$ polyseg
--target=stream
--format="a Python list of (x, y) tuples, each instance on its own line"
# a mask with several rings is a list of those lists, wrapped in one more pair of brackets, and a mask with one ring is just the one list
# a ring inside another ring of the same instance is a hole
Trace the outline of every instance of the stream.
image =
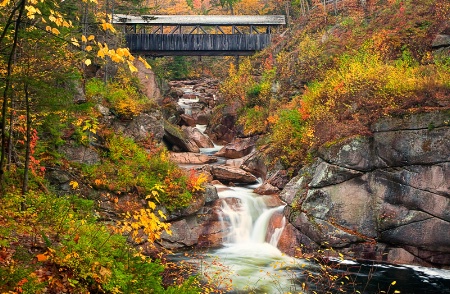
[[(225, 189), (220, 185), (221, 190), (219, 196), (222, 201), (222, 218), (232, 225), (227, 229), (229, 233), (226, 241), (221, 248), (208, 250), (204, 252), (195, 252), (195, 260), (190, 260), (180, 253), (175, 255), (174, 260), (184, 259), (195, 265), (199, 273), (214, 284), (220, 287), (227, 293), (361, 293), (365, 294), (384, 293), (428, 294), (450, 294), (450, 270), (404, 265), (396, 265), (335, 259), (327, 260), (327, 272), (337, 278), (336, 284), (344, 283), (341, 290), (331, 288), (329, 279), (325, 273), (323, 264), (314, 260), (298, 259), (285, 255), (276, 247), (278, 234), (282, 228), (276, 229), (272, 235), (266, 238), (268, 224), (272, 215), (283, 208), (282, 206), (273, 208), (267, 208), (260, 196), (252, 192), (255, 187), (229, 187)], [(312, 279), (310, 275), (315, 275), (319, 280)]]
[[(217, 185), (221, 206), (220, 218), (223, 228), (227, 233), (226, 239), (221, 248), (189, 253), (188, 257), (183, 253), (174, 254), (173, 260), (184, 260), (193, 264), (199, 274), (227, 293), (357, 293), (372, 294), (376, 293), (433, 294), (450, 294), (450, 270), (404, 265), (395, 265), (327, 258), (320, 261), (294, 258), (284, 254), (276, 247), (286, 221), (284, 217), (275, 229), (269, 234), (268, 229), (271, 218), (274, 214), (281, 214), (285, 206), (268, 207), (261, 196), (252, 192), (260, 184), (254, 185), (228, 187)], [(201, 153), (211, 155), (220, 150), (220, 145), (213, 148), (202, 148)], [(179, 100), (180, 105), (189, 113), (189, 101)], [(203, 133), (206, 126), (196, 126)], [(330, 285), (342, 285), (340, 290)], [(220, 164), (226, 159), (219, 159)]]

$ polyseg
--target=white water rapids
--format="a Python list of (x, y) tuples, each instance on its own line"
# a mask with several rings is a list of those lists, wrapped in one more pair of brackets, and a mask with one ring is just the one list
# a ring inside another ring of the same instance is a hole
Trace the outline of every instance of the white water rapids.
[[(264, 202), (264, 198), (252, 192), (255, 186), (243, 187), (225, 187), (221, 186), (219, 190), (219, 196), (222, 201), (221, 214), (222, 228), (227, 234), (222, 248), (201, 253), (200, 263), (188, 258), (190, 262), (198, 265), (197, 273), (206, 277), (208, 281), (227, 293), (343, 293), (334, 291), (325, 291), (321, 284), (309, 283), (305, 270), (318, 276), (324, 275), (319, 264), (302, 259), (298, 259), (284, 255), (277, 247), (277, 245), (287, 220), (283, 218), (278, 228), (272, 229), (268, 237), (268, 232), (271, 216), (282, 211), (283, 206), (268, 208)], [(385, 293), (393, 293), (397, 289), (401, 293), (416, 294), (433, 293), (450, 294), (450, 270), (444, 270), (428, 268), (370, 263), (358, 263), (354, 261), (339, 260), (335, 262), (341, 265), (335, 268), (334, 274), (341, 274), (345, 272), (353, 282), (345, 293), (361, 293), (366, 294), (381, 293), (381, 290), (389, 290)], [(179, 99), (180, 106), (185, 110), (187, 114), (191, 114), (191, 104), (198, 102), (198, 99)], [(211, 148), (201, 148), (201, 153), (212, 155), (218, 151), (222, 146), (215, 146)], [(308, 284), (309, 290), (305, 291), (301, 289), (303, 283)], [(198, 129), (204, 133), (206, 126), (197, 125)], [(218, 163), (225, 163), (225, 159), (221, 158)], [(392, 281), (397, 281), (394, 289), (392, 286)], [(193, 92), (190, 87), (187, 92)]]
[(292, 272), (282, 270), (290, 266), (299, 267), (299, 261), (282, 253), (276, 246), (284, 226), (284, 220), (281, 227), (275, 229), (273, 236), (267, 236), (267, 230), (270, 220), (274, 213), (281, 212), (284, 206), (268, 208), (264, 202), (263, 198), (253, 193), (251, 189), (239, 187), (231, 187), (219, 192), (219, 196), (222, 201), (222, 207), (221, 218), (224, 230), (228, 232), (224, 247), (212, 252), (211, 258), (220, 261), (211, 263), (210, 268), (205, 269), (205, 274), (211, 277), (213, 273), (221, 272), (220, 282), (226, 281), (233, 291), (237, 293), (243, 292), (260, 293), (284, 293), (292, 291), (294, 288)]

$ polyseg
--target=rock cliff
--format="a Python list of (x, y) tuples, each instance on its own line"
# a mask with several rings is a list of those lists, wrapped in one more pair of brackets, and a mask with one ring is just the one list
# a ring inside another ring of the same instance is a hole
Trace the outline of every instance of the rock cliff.
[(290, 254), (299, 254), (316, 249), (321, 246), (333, 246), (349, 257), (398, 263), (450, 267), (450, 111), (415, 114), (400, 118), (389, 117), (381, 120), (372, 126), (373, 136), (350, 138), (320, 149), (318, 156), (312, 164), (302, 168), (297, 176), (290, 181), (282, 192), (281, 197), (287, 204), (284, 214), (289, 221), (284, 238), (280, 241), (281, 249)]

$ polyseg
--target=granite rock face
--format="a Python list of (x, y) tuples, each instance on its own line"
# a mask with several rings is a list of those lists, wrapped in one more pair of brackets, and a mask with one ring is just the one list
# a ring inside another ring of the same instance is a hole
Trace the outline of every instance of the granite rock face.
[(162, 247), (172, 249), (177, 249), (193, 247), (217, 247), (221, 245), (227, 233), (220, 220), (220, 210), (221, 202), (218, 196), (216, 187), (211, 185), (207, 185), (205, 192), (198, 195), (188, 207), (167, 214), (171, 227), (172, 234), (170, 235), (165, 232), (162, 234), (162, 238), (158, 242)]
[[(305, 167), (285, 187), (280, 196), (287, 204), (285, 215), (292, 226), (299, 231), (295, 234), (291, 233), (299, 247), (303, 240), (308, 240), (303, 249), (313, 250), (325, 241), (350, 257), (398, 263), (419, 264), (424, 265), (450, 267), (450, 191), (450, 111), (409, 115), (408, 117), (382, 119), (372, 127), (373, 135), (369, 137), (352, 138), (319, 151), (319, 157), (310, 165)], [(288, 252), (292, 252), (292, 243), (287, 243), (291, 247), (283, 249)]]

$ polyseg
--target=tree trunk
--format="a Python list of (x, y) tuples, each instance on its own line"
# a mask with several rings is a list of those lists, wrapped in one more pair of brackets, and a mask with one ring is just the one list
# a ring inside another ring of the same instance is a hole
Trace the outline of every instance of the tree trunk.
[[(26, 82), (24, 86), (25, 97), (26, 113), (26, 147), (25, 158), (24, 175), (22, 187), (22, 193), (23, 197), (27, 192), (28, 190), (29, 170), (30, 161), (31, 149), (31, 122), (30, 105), (28, 87), (28, 83)], [(23, 202), (22, 205), (23, 207)]]
[[(9, 19), (13, 19), (13, 15), (18, 9), (19, 13), (15, 22), (15, 27), (12, 46), (8, 60), (7, 69), (7, 73), (5, 77), (5, 87), (3, 93), (3, 100), (1, 114), (2, 114), (1, 137), (1, 142), (0, 169), (0, 194), (4, 192), (5, 163), (7, 142), (6, 135), (6, 112), (8, 104), (8, 95), (10, 90), (11, 84), (11, 78), (13, 61), (15, 53), (17, 46), (19, 31), (22, 17), (26, 3), (26, 0), (22, 0), (12, 12)], [(3, 39), (6, 34), (7, 29), (5, 26), (5, 31), (1, 34)]]

